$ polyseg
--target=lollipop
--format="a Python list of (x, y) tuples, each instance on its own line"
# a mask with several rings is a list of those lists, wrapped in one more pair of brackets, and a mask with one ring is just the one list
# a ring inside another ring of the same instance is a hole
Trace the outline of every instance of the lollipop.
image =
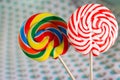
[(74, 46), (77, 51), (83, 54), (90, 54), (92, 58), (92, 55), (97, 56), (101, 53), (102, 53), (108, 50), (114, 43), (117, 37), (118, 33), (118, 25), (115, 17), (109, 9), (100, 4), (86, 4), (86, 5), (79, 7), (71, 16), (68, 22), (68, 37), (72, 46)]
[(66, 30), (67, 26), (65, 21), (61, 18), (53, 14), (49, 13), (39, 13), (37, 14), (36, 14), (32, 16), (23, 23), (20, 29), (20, 31), (18, 37), (18, 41), (21, 48), (24, 53), (29, 57), (35, 60), (40, 62), (43, 61), (47, 60), (49, 57), (50, 56), (55, 59), (58, 58), (61, 60), (62, 58), (59, 56), (65, 54), (68, 49), (69, 45), (66, 33)]

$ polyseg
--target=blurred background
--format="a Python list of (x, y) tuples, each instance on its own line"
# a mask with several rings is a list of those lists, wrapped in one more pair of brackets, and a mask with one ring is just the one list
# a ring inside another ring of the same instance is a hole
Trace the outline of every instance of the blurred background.
[[(78, 6), (81, 6), (88, 3), (97, 3), (102, 4), (110, 9), (116, 17), (119, 24), (120, 24), (120, 0), (53, 0), (4, 0), (0, 0), (0, 80), (71, 80), (71, 79), (68, 74), (59, 60), (55, 60), (51, 58), (44, 62), (39, 63), (30, 59), (25, 55), (24, 54), (19, 47), (17, 40), (17, 37), (19, 29), (23, 21), (25, 20), (33, 14), (41, 12), (51, 12), (60, 16), (66, 20), (66, 22), (69, 18), (72, 12), (74, 12)], [(120, 42), (119, 35), (114, 46), (107, 51), (107, 52), (102, 54), (97, 57), (94, 57), (94, 80), (120, 80)], [(73, 47), (70, 47), (67, 53), (63, 56), (62, 57), (73, 74), (75, 76), (76, 80), (88, 80), (89, 78), (89, 58), (88, 56), (84, 56), (77, 52), (75, 50)]]

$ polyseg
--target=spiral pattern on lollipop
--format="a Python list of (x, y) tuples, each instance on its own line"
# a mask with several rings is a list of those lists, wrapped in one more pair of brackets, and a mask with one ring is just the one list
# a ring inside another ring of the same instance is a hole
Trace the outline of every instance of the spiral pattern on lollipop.
[(95, 56), (99, 55), (99, 54), (104, 52), (108, 50), (114, 43), (117, 37), (118, 33), (118, 25), (115, 17), (109, 9), (100, 4), (86, 4), (86, 5), (79, 7), (71, 16), (68, 22), (68, 37), (70, 41), (70, 42), (75, 48), (75, 49), (81, 53), (86, 54), (91, 53)]
[(32, 16), (21, 25), (23, 26), (21, 26), (18, 38), (19, 44), (24, 53), (29, 57), (35, 60), (40, 61), (45, 61), (50, 56), (54, 58), (56, 58), (60, 55), (65, 54), (68, 49), (69, 46), (66, 32), (67, 25), (65, 21), (61, 18), (53, 14), (49, 13), (40, 13), (36, 14)]

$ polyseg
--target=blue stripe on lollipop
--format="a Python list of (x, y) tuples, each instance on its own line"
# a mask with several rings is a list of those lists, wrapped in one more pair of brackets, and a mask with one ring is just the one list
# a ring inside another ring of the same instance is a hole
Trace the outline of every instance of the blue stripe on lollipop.
[(23, 23), (20, 30), (20, 37), (21, 37), (23, 42), (28, 45), (28, 40), (27, 42), (26, 36), (24, 31), (24, 27), (25, 23), (24, 21)]
[(59, 26), (60, 31), (67, 35), (67, 33), (66, 29), (61, 26)]
[(54, 28), (49, 28), (46, 30), (49, 30), (55, 34), (55, 36), (56, 34), (59, 39), (61, 44), (63, 37), (62, 39), (62, 35), (60, 31)]

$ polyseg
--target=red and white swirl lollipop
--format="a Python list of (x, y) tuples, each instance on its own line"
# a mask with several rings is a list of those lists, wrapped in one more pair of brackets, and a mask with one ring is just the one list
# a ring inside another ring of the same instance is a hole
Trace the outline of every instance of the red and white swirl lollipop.
[(99, 55), (99, 54), (104, 52), (108, 50), (114, 43), (117, 37), (118, 33), (118, 25), (115, 17), (109, 9), (104, 6), (100, 4), (86, 4), (86, 5), (79, 7), (71, 16), (68, 22), (68, 37), (70, 41), (70, 42), (75, 48), (75, 49), (81, 53), (86, 54), (91, 53), (95, 56)]
[(97, 56), (101, 53), (102, 53), (108, 50), (114, 43), (117, 37), (118, 33), (118, 25), (115, 17), (109, 9), (104, 6), (100, 4), (86, 4), (86, 5), (79, 7), (71, 16), (68, 22), (68, 37), (70, 42), (75, 48), (78, 52), (85, 54), (90, 54), (90, 80), (93, 80), (93, 74), (92, 65), (93, 63), (92, 59), (92, 55)]

